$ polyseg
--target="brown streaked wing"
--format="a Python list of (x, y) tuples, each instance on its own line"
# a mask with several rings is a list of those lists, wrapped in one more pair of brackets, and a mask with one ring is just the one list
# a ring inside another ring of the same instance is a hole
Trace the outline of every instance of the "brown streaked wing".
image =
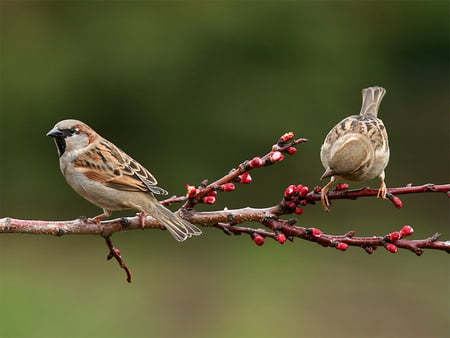
[(168, 193), (156, 186), (157, 182), (155, 178), (141, 165), (130, 157), (121, 151), (111, 143), (103, 139), (96, 147), (91, 149), (87, 152), (77, 158), (74, 162), (75, 166), (83, 170), (86, 177), (93, 179), (103, 184), (108, 187), (120, 190), (129, 191), (151, 192), (159, 194)]

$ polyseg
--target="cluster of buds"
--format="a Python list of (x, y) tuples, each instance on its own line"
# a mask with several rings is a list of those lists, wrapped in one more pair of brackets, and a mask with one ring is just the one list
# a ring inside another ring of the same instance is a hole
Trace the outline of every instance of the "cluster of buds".
[(291, 185), (287, 187), (284, 193), (284, 197), (287, 199), (291, 199), (297, 196), (306, 197), (309, 191), (309, 189), (307, 186), (299, 185)]
[(296, 214), (300, 215), (304, 213), (304, 210), (300, 207), (307, 205), (307, 201), (305, 198), (309, 192), (309, 188), (305, 186), (301, 185), (290, 185), (285, 189), (284, 195), (285, 205)]
[(385, 239), (391, 242), (393, 242), (402, 238), (405, 237), (412, 235), (414, 233), (414, 229), (410, 226), (408, 225), (406, 225), (399, 231), (392, 232), (385, 236)]
[(385, 236), (385, 241), (388, 242), (383, 245), (388, 251), (392, 253), (396, 253), (398, 251), (398, 247), (394, 244), (389, 242), (394, 242), (401, 239), (401, 238), (409, 236), (413, 234), (414, 233), (414, 229), (410, 226), (406, 225), (399, 231), (392, 232)]
[[(265, 236), (260, 234), (256, 232), (250, 232), (251, 237), (255, 244), (259, 246), (262, 246), (265, 242)], [(269, 236), (274, 239), (278, 242), (278, 243), (283, 244), (287, 241), (287, 236), (283, 233), (279, 231), (275, 231), (275, 236)]]

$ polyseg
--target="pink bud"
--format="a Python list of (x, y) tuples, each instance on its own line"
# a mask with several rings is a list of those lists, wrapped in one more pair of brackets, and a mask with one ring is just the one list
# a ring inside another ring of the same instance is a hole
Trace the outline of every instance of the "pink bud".
[(314, 228), (310, 228), (310, 229), (312, 236), (317, 237), (318, 237), (323, 233), (320, 229)]
[(395, 207), (400, 208), (402, 208), (403, 204), (401, 200), (401, 199), (396, 196), (393, 196), (391, 199)]
[(349, 186), (349, 184), (345, 183), (339, 183), (338, 185), (337, 183), (335, 190), (338, 191), (343, 191), (348, 190)]
[(408, 236), (412, 235), (414, 233), (414, 229), (410, 226), (409, 225), (405, 225), (400, 231), (405, 237)]
[(306, 201), (308, 200), (302, 200), (298, 203), (301, 204), (299, 205), (306, 206), (308, 202)]
[(309, 190), (310, 189), (306, 186), (303, 186), (299, 189), (297, 186), (297, 191), (299, 192), (300, 196), (304, 197), (308, 194)]
[(384, 247), (386, 247), (386, 249), (392, 253), (397, 253), (398, 249), (398, 247), (396, 245), (392, 244), (388, 244)]
[(243, 173), (245, 174), (239, 175), (240, 183), (247, 184), (251, 182), (252, 180), (252, 179), (251, 175), (247, 172)]
[(186, 186), (187, 192), (186, 197), (190, 198), (194, 196), (196, 193), (197, 195), (198, 189), (194, 186), (186, 184)]
[(202, 203), (208, 204), (212, 204), (216, 203), (216, 197), (214, 196), (206, 196), (204, 197), (203, 197), (202, 201), (204, 202)]
[(290, 209), (294, 210), (296, 207), (296, 203), (295, 202), (291, 202), (288, 206)]
[(217, 192), (218, 191), (214, 190), (212, 191), (207, 195), (210, 196), (215, 196), (213, 197), (217, 196)]
[(286, 234), (281, 233), (279, 234), (278, 234), (276, 238), (277, 240), (280, 244), (284, 244), (285, 243), (287, 239), (285, 235)]
[(280, 137), (280, 139), (282, 142), (286, 142), (294, 138), (294, 133), (292, 132), (288, 132), (286, 133)]
[(296, 191), (296, 189), (295, 185), (289, 185), (286, 189), (284, 193), (284, 196), (290, 198), (288, 197), (292, 197)]
[(229, 192), (230, 191), (234, 191), (235, 189), (235, 184), (233, 183), (227, 183), (222, 185), (222, 190), (225, 191)]
[(118, 248), (115, 248), (113, 249), (116, 255), (120, 256), (121, 252)]
[(287, 153), (290, 155), (292, 155), (296, 153), (297, 151), (298, 150), (294, 147), (290, 147), (287, 149)]
[(260, 157), (256, 157), (252, 159), (249, 163), (250, 167), (253, 168), (257, 168), (263, 166), (263, 162), (261, 158)]
[(279, 151), (275, 151), (269, 156), (271, 157), (269, 157), (272, 162), (282, 161), (284, 159), (284, 155), (280, 152)]
[(259, 235), (255, 235), (253, 236), (253, 240), (258, 246), (262, 246), (264, 244), (265, 240), (265, 238), (263, 236)]
[(393, 233), (388, 234), (388, 237), (390, 241), (395, 241), (401, 238), (402, 238), (402, 233), (397, 231), (395, 232), (391, 232)]
[(348, 248), (348, 244), (341, 242), (336, 245), (336, 249), (343, 251), (346, 251)]
[(303, 214), (304, 212), (304, 210), (300, 207), (296, 207), (294, 212), (299, 215)]

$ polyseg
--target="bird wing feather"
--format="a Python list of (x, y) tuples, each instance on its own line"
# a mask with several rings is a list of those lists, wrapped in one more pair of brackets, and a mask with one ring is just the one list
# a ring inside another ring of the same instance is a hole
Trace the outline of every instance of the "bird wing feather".
[(103, 139), (98, 142), (96, 146), (89, 149), (83, 154), (77, 157), (73, 164), (78, 168), (82, 170), (83, 174), (87, 177), (103, 184), (108, 187), (120, 190), (152, 193), (166, 195), (167, 191), (157, 186), (157, 181), (151, 173), (140, 164), (108, 141)]

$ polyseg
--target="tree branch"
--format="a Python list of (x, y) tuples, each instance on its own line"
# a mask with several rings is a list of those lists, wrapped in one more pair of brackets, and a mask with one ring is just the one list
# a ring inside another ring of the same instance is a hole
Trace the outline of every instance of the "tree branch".
[[(248, 184), (252, 182), (249, 171), (271, 165), (281, 161), (288, 155), (296, 154), (297, 145), (307, 142), (307, 139), (294, 139), (294, 133), (285, 133), (266, 155), (245, 161), (229, 171), (229, 173), (211, 183), (205, 180), (198, 186), (186, 185), (187, 192), (185, 196), (173, 196), (161, 202), (166, 205), (177, 203), (183, 203), (176, 213), (187, 220), (198, 225), (218, 228), (228, 235), (236, 235), (247, 234), (258, 245), (263, 245), (266, 238), (271, 238), (283, 245), (287, 240), (294, 241), (295, 237), (305, 240), (315, 242), (325, 247), (333, 247), (344, 252), (350, 246), (361, 247), (371, 255), (377, 247), (383, 247), (394, 254), (399, 248), (410, 250), (418, 255), (422, 254), (424, 249), (442, 250), (450, 254), (450, 241), (439, 241), (439, 232), (426, 239), (411, 240), (405, 238), (413, 234), (413, 228), (406, 224), (401, 230), (392, 232), (383, 236), (355, 237), (355, 231), (350, 231), (343, 235), (324, 234), (320, 229), (295, 226), (296, 219), (283, 220), (278, 217), (285, 215), (300, 215), (304, 213), (304, 206), (314, 205), (321, 200), (320, 187), (312, 189), (302, 185), (290, 185), (284, 191), (281, 201), (276, 205), (265, 208), (251, 208), (229, 209), (201, 212), (195, 210), (196, 204), (216, 204), (218, 193), (235, 191), (237, 184)], [(120, 255), (120, 250), (114, 247), (111, 240), (113, 234), (124, 231), (142, 229), (141, 218), (136, 216), (120, 218), (96, 223), (86, 218), (66, 221), (55, 221), (23, 220), (7, 217), (0, 219), (0, 233), (20, 233), (61, 236), (68, 234), (82, 234), (99, 235), (104, 238), (109, 249), (108, 260), (114, 258), (127, 274), (127, 281), (131, 283), (131, 272)], [(450, 184), (437, 185), (431, 184), (416, 186), (409, 184), (404, 187), (388, 188), (388, 197), (395, 207), (402, 208), (403, 202), (395, 195), (438, 192), (450, 195)], [(348, 184), (341, 183), (336, 185), (335, 189), (329, 192), (329, 200), (340, 199), (349, 199), (354, 200), (361, 197), (376, 197), (379, 190), (366, 188), (348, 190)], [(145, 221), (145, 229), (166, 229), (151, 216), (146, 216)], [(249, 221), (261, 223), (266, 228), (245, 227), (238, 225)]]

